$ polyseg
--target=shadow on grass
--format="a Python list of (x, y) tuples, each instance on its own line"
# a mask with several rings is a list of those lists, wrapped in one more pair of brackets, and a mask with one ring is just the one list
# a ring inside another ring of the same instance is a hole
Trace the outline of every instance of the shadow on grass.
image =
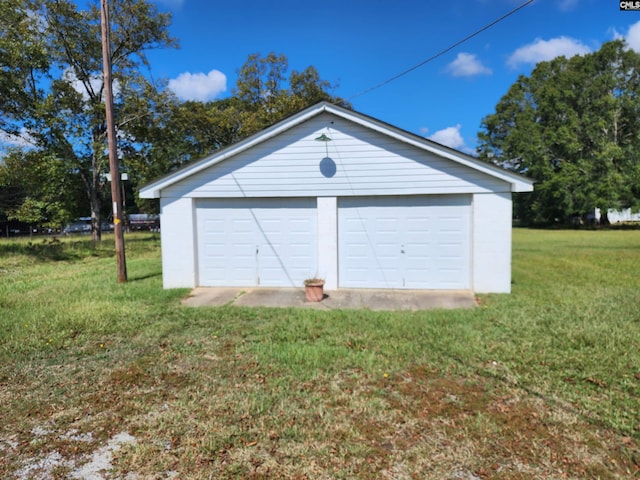
[(113, 248), (105, 248), (105, 245), (97, 244), (89, 239), (66, 241), (62, 241), (56, 237), (47, 237), (38, 241), (16, 242), (4, 242), (0, 243), (0, 256), (11, 255), (23, 255), (31, 257), (41, 261), (66, 261), (75, 260), (91, 256), (94, 257), (107, 257), (113, 255)]
[(151, 278), (160, 277), (162, 273), (161, 272), (157, 272), (155, 273), (150, 273), (145, 275), (135, 276), (128, 276), (128, 281), (130, 282), (134, 282), (146, 280)]
[(156, 232), (149, 233), (147, 232), (141, 232), (139, 233), (127, 233), (125, 236), (125, 241), (127, 242), (144, 244), (147, 243), (155, 243), (159, 242), (160, 234)]

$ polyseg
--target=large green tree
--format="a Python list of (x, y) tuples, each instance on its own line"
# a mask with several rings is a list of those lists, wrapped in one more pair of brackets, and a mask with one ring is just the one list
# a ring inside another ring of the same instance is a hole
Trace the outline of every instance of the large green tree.
[(325, 100), (349, 108), (349, 102), (329, 92), (336, 87), (328, 81), (321, 78), (316, 68), (312, 66), (308, 66), (302, 71), (293, 70), (288, 76), (288, 60), (284, 54), (276, 54), (272, 52), (263, 57), (259, 54), (251, 54), (245, 63), (239, 70), (234, 94), (243, 107), (244, 111), (252, 113), (251, 120), (245, 130), (246, 134), (253, 133), (317, 102)]
[(46, 159), (44, 153), (34, 150), (10, 149), (4, 156), (0, 166), (0, 211), (4, 211), (8, 219), (17, 219), (26, 223), (47, 226), (54, 228), (59, 227), (69, 218), (79, 216), (83, 213), (79, 210), (82, 201), (83, 188), (78, 178), (67, 176), (67, 167), (64, 161), (54, 155)]
[[(238, 71), (238, 78), (231, 97), (210, 102), (180, 101), (165, 88), (147, 117), (141, 118), (127, 125), (129, 143), (124, 156), (131, 168), (136, 183), (141, 184), (178, 168), (191, 160), (198, 159), (247, 137), (306, 107), (323, 100), (350, 107), (346, 101), (331, 94), (334, 85), (323, 79), (312, 65), (303, 70), (288, 72), (288, 60), (284, 54), (271, 53), (265, 56), (250, 54), (245, 63)], [(146, 210), (153, 208), (139, 200)]]
[[(0, 129), (9, 134), (28, 139), (31, 144), (29, 155), (22, 157), (33, 165), (37, 163), (74, 183), (77, 179), (83, 187), (92, 221), (93, 238), (100, 239), (100, 220), (105, 188), (104, 174), (108, 171), (106, 128), (99, 5), (94, 1), (83, 11), (71, 0), (0, 0)], [(156, 90), (140, 73), (140, 67), (148, 64), (145, 53), (149, 49), (173, 46), (175, 42), (168, 36), (169, 16), (157, 12), (155, 6), (144, 0), (110, 0), (111, 35), (111, 57), (113, 68), (117, 130), (121, 132), (120, 141), (126, 146), (128, 137), (124, 134), (127, 124), (147, 115)], [(31, 195), (31, 203), (41, 201)]]
[(637, 207), (640, 203), (640, 55), (628, 48), (622, 40), (605, 43), (597, 52), (571, 58), (559, 57), (551, 61), (537, 64), (530, 76), (520, 76), (497, 105), (495, 113), (484, 118), (479, 136), (478, 152), (481, 158), (524, 174), (536, 180), (535, 192), (516, 196), (516, 215), (528, 223), (548, 224), (567, 221), (572, 217), (585, 215), (597, 207), (606, 212), (608, 208)]

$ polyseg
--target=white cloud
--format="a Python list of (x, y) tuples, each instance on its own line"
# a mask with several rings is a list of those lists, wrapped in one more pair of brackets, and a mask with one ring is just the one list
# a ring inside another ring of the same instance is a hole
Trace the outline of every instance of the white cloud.
[(521, 64), (535, 64), (542, 61), (548, 61), (560, 56), (571, 57), (575, 55), (583, 55), (591, 52), (591, 49), (578, 40), (568, 37), (563, 36), (547, 40), (537, 39), (533, 42), (529, 44), (519, 48), (508, 58), (507, 63), (514, 68)]
[(491, 69), (483, 65), (476, 55), (462, 52), (457, 55), (456, 59), (447, 66), (446, 70), (456, 77), (469, 77), (479, 75), (489, 75), (492, 73)]
[[(71, 84), (72, 88), (77, 92), (80, 93), (85, 101), (89, 100), (89, 88), (95, 94), (101, 93), (101, 98), (104, 93), (103, 88), (103, 74), (94, 75), (89, 78), (88, 85), (86, 85), (78, 79), (72, 69), (67, 68), (63, 73), (63, 79)], [(119, 95), (120, 91), (118, 79), (113, 80), (112, 88), (113, 94), (116, 98)]]
[(5, 148), (14, 147), (27, 148), (35, 146), (35, 142), (26, 129), (22, 127), (19, 134), (16, 135), (10, 134), (4, 131), (0, 130), (0, 145)]
[(628, 33), (625, 37), (626, 42), (631, 49), (637, 52), (640, 52), (640, 21), (639, 21), (629, 27)]
[(217, 70), (212, 70), (207, 74), (186, 72), (182, 73), (175, 79), (169, 80), (169, 87), (177, 96), (183, 100), (194, 100), (203, 101), (212, 100), (226, 90), (226, 76), (221, 72)]
[(572, 10), (578, 6), (579, 2), (579, 0), (559, 0), (558, 5), (559, 9), (562, 11), (568, 11)]
[(460, 124), (455, 125), (457, 126), (448, 127), (444, 129), (437, 131), (433, 134), (427, 138), (431, 140), (446, 146), (459, 150), (466, 149), (465, 142), (460, 132), (461, 126)]

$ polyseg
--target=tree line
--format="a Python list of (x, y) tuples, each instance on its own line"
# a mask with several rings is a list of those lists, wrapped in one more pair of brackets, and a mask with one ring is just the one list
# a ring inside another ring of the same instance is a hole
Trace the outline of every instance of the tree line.
[[(70, 0), (0, 0), (0, 129), (15, 145), (4, 150), (0, 162), (0, 215), (34, 224), (59, 226), (72, 218), (91, 215), (93, 239), (100, 239), (102, 222), (110, 213), (109, 188), (107, 181), (108, 164), (99, 7), (94, 4), (83, 10)], [(137, 187), (190, 161), (244, 138), (297, 111), (321, 100), (347, 105), (345, 101), (330, 94), (334, 86), (322, 79), (314, 67), (289, 72), (287, 58), (281, 54), (251, 54), (238, 72), (237, 83), (230, 98), (209, 102), (181, 101), (167, 87), (167, 81), (154, 82), (141, 73), (149, 64), (146, 53), (153, 49), (178, 47), (178, 41), (169, 35), (170, 15), (158, 12), (153, 4), (145, 0), (110, 0), (111, 52), (115, 96), (114, 103), (120, 162), (129, 179), (125, 184), (129, 192), (126, 208), (153, 212), (158, 204), (145, 204), (133, 195)]]
[[(0, 216), (40, 225), (59, 226), (73, 218), (91, 215), (94, 240), (101, 237), (100, 225), (110, 213), (109, 187), (104, 174), (108, 172), (99, 8), (95, 4), (82, 10), (71, 0), (0, 0), (0, 132), (13, 143), (0, 156)], [(515, 194), (514, 215), (527, 224), (561, 224), (599, 209), (640, 208), (640, 56), (620, 40), (603, 44), (597, 52), (570, 58), (561, 57), (537, 64), (529, 76), (521, 75), (497, 104), (494, 112), (484, 117), (478, 136), (477, 154), (480, 159), (519, 172), (536, 180), (534, 193)], [(182, 101), (170, 91), (166, 81), (154, 81), (141, 73), (150, 66), (146, 53), (155, 48), (178, 48), (178, 41), (169, 35), (170, 14), (161, 13), (148, 0), (110, 0), (112, 58), (118, 145), (121, 166), (128, 174), (126, 198), (130, 214), (138, 210), (152, 213), (158, 204), (134, 197), (138, 186), (248, 136), (322, 99), (348, 107), (348, 102), (331, 94), (335, 86), (323, 79), (313, 66), (289, 73), (287, 57), (282, 54), (251, 54), (239, 69), (236, 84), (228, 98), (209, 102)]]
[(583, 221), (598, 207), (606, 215), (607, 209), (640, 208), (640, 55), (620, 40), (605, 43), (597, 52), (569, 58), (559, 57), (536, 65), (530, 76), (520, 76), (498, 103), (495, 112), (484, 118), (479, 136), (478, 155), (484, 160), (524, 174), (536, 180), (534, 193), (515, 194), (514, 214), (525, 223), (536, 225), (566, 224), (572, 221)]

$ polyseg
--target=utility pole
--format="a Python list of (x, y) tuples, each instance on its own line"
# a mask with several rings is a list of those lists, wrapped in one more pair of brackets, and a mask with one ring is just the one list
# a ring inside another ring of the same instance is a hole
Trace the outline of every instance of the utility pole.
[(123, 214), (120, 183), (120, 177), (117, 153), (115, 126), (113, 116), (113, 100), (111, 67), (110, 28), (108, 6), (107, 0), (101, 0), (101, 23), (105, 102), (108, 147), (111, 178), (111, 190), (113, 206), (113, 213), (115, 244), (117, 263), (117, 273), (118, 283), (127, 282), (126, 260), (125, 255)]

